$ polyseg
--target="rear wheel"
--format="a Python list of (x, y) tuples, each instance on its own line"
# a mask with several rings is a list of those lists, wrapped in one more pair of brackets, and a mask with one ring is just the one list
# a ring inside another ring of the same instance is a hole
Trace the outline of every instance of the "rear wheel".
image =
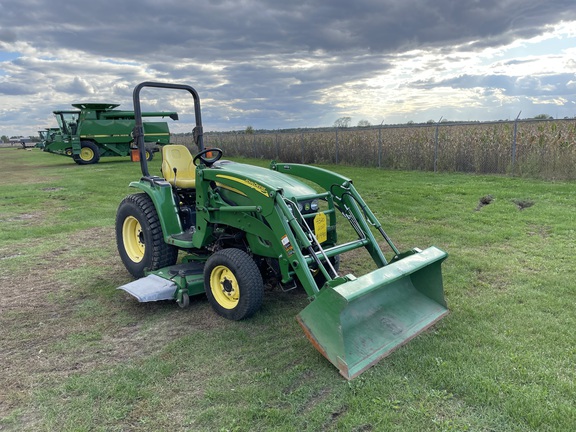
[(259, 270), (253, 259), (244, 251), (234, 248), (229, 248), (214, 253), (207, 261), (204, 270), (204, 278), (205, 290), (209, 301), (215, 311), (220, 315), (231, 320), (241, 320), (252, 315), (261, 307), (264, 291), (262, 278)]
[(100, 157), (98, 146), (94, 143), (90, 141), (81, 141), (81, 149), (79, 154), (73, 156), (74, 161), (78, 164), (81, 165), (95, 164), (99, 161)]
[(154, 154), (152, 150), (148, 149), (146, 149), (145, 152), (146, 159), (147, 161), (151, 161), (153, 158)]
[(164, 242), (163, 234), (158, 215), (151, 199), (146, 193), (128, 195), (120, 204), (116, 218), (116, 237), (119, 254), (126, 268), (134, 277), (139, 278), (144, 276), (145, 269), (149, 271), (176, 264), (179, 249)]

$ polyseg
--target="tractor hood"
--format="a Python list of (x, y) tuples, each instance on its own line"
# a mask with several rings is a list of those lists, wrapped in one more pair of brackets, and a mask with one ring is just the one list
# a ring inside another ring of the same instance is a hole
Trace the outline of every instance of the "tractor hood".
[(283, 189), (283, 194), (286, 198), (298, 200), (307, 197), (313, 196), (319, 194), (316, 190), (310, 186), (289, 175), (266, 168), (228, 161), (223, 161), (214, 165), (213, 168), (224, 171), (227, 176), (236, 177), (239, 182), (249, 181), (258, 183), (268, 189), (276, 190)]

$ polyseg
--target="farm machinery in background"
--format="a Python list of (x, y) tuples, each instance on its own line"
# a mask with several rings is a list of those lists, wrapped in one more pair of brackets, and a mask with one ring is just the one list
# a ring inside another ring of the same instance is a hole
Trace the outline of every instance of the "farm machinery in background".
[[(191, 296), (205, 294), (216, 313), (231, 320), (248, 318), (259, 310), (264, 298), (264, 283), (275, 282), (284, 289), (303, 287), (311, 303), (297, 315), (297, 320), (313, 346), (335, 366), (345, 378), (352, 379), (385, 356), (438, 321), (448, 313), (443, 290), (441, 263), (448, 257), (445, 252), (435, 247), (400, 252), (392, 242), (349, 178), (321, 168), (299, 164), (272, 162), (268, 168), (222, 160), (222, 149), (204, 147), (199, 95), (192, 87), (185, 85), (146, 82), (138, 85), (133, 92), (135, 119), (134, 136), (139, 148), (142, 177), (129, 185), (139, 192), (126, 196), (119, 206), (116, 218), (116, 237), (119, 254), (125, 267), (137, 279), (119, 287), (142, 301), (174, 300), (182, 307), (188, 306)], [(144, 154), (146, 150), (140, 103), (140, 91), (146, 87), (188, 91), (193, 97), (196, 124), (193, 131), (198, 152), (194, 157), (184, 145), (167, 145), (162, 148), (162, 176), (150, 175)], [(372, 269), (362, 275), (339, 274), (340, 257), (352, 251), (365, 253), (373, 262)], [(387, 259), (376, 238), (381, 239), (391, 256)]]
[[(53, 112), (57, 120), (59, 128), (55, 130), (50, 128), (49, 136), (43, 143), (42, 147), (43, 151), (72, 157), (77, 164), (84, 165), (97, 163), (101, 156), (138, 156), (139, 152), (132, 136), (134, 125), (134, 111), (114, 110), (119, 104), (97, 103), (79, 103), (71, 105), (77, 110), (61, 110)], [(170, 140), (170, 133), (168, 123), (160, 121), (148, 121), (143, 124), (145, 143), (145, 150), (144, 157), (151, 161), (154, 153), (158, 151), (160, 146), (167, 144)], [(143, 112), (141, 117), (169, 117), (174, 120), (178, 120), (178, 114), (174, 112)]]
[(44, 149), (46, 145), (53, 141), (56, 135), (60, 133), (60, 128), (46, 128), (46, 129), (38, 131), (38, 135), (40, 139), (35, 145), (36, 148)]

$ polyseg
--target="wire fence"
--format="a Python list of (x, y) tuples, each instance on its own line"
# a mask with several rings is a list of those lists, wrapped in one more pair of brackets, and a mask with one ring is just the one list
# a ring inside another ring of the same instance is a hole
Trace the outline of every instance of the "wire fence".
[[(484, 174), (499, 174), (557, 179), (576, 179), (576, 119), (554, 120), (519, 120), (513, 121), (458, 123), (442, 123), (419, 125), (387, 126), (326, 129), (322, 130), (304, 129), (296, 131), (210, 132), (204, 135), (204, 146), (221, 148), (227, 157), (248, 157), (309, 164), (342, 164), (403, 170), (419, 170), (439, 172), (460, 172)], [(193, 147), (192, 136), (173, 136), (173, 141)]]

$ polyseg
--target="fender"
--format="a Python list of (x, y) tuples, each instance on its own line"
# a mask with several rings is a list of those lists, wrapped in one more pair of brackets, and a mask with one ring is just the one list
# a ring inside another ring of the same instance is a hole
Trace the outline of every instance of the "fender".
[(153, 202), (157, 212), (162, 228), (164, 238), (167, 242), (172, 235), (179, 234), (183, 231), (178, 214), (178, 207), (174, 199), (171, 186), (168, 182), (160, 178), (142, 177), (140, 181), (136, 182), (131, 182), (129, 186), (143, 191), (149, 195)]

